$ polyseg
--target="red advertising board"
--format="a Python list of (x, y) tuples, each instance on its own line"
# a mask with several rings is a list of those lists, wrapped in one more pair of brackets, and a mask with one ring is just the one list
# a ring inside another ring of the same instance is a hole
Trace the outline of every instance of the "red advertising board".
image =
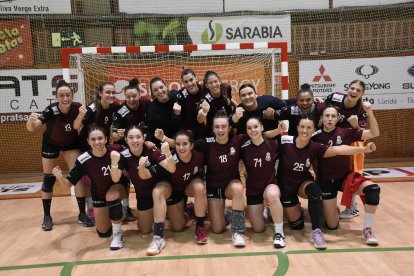
[(30, 25), (30, 21), (27, 19), (21, 19), (17, 20), (12, 20), (0, 21), (0, 68), (19, 67), (27, 67), (33, 65), (33, 55), (32, 38)]

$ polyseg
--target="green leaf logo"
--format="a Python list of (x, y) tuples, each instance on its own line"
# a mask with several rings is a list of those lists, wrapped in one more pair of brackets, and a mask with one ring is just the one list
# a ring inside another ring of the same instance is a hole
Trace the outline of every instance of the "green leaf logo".
[(215, 23), (213, 29), (213, 20), (210, 20), (208, 25), (208, 29), (206, 29), (202, 32), (201, 36), (201, 40), (203, 44), (210, 44), (218, 42), (221, 38), (223, 33), (223, 28), (221, 24), (219, 23)]

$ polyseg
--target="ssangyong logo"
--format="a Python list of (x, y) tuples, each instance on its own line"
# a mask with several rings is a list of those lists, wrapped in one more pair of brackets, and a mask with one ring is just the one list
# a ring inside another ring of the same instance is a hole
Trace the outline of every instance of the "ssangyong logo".
[(414, 65), (410, 66), (407, 70), (407, 72), (410, 76), (414, 77)]
[(355, 71), (358, 75), (363, 76), (367, 79), (371, 76), (378, 73), (379, 72), (379, 68), (377, 66), (371, 65), (367, 66), (365, 65), (361, 65), (355, 69)]
[(320, 75), (316, 75), (313, 80), (312, 82), (318, 82), (323, 78), (325, 82), (328, 82), (332, 81), (331, 77), (329, 75), (325, 74), (325, 69), (323, 65), (321, 65), (319, 69)]
[(210, 20), (208, 24), (208, 29), (206, 29), (202, 32), (201, 36), (201, 40), (203, 44), (210, 44), (218, 42), (221, 38), (223, 34), (223, 26), (219, 23), (215, 23), (213, 28), (213, 20)]

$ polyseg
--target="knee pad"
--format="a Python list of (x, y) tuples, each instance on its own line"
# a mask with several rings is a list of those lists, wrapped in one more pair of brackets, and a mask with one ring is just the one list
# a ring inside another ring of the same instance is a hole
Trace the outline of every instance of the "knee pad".
[(307, 195), (309, 203), (318, 203), (322, 201), (321, 190), (319, 186), (316, 182), (311, 182), (306, 186), (305, 190), (305, 194)]
[(112, 233), (112, 226), (107, 232), (103, 233), (102, 233), (96, 229), (96, 231), (99, 237), (102, 238), (106, 238), (111, 237)]
[(300, 230), (304, 228), (304, 220), (302, 215), (299, 219), (293, 222), (289, 222), (289, 224), (292, 230)]
[(330, 227), (325, 221), (325, 225), (326, 229), (331, 230), (337, 230), (339, 227), (339, 221), (338, 224), (334, 227)]
[(121, 220), (123, 217), (123, 210), (120, 198), (116, 200), (112, 201), (107, 201), (107, 205), (109, 209), (109, 216), (111, 220), (116, 221)]
[(380, 187), (376, 184), (372, 184), (367, 186), (363, 189), (363, 190), (365, 197), (365, 203), (369, 205), (377, 205), (379, 204), (380, 196)]
[(48, 193), (52, 192), (53, 191), (53, 187), (56, 180), (56, 177), (52, 174), (44, 174), (44, 177), (42, 187), (42, 191)]

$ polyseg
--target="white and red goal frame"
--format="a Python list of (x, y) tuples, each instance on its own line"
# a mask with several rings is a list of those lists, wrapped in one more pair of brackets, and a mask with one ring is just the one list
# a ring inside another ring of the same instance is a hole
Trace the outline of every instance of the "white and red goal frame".
[[(63, 77), (65, 81), (70, 82), (70, 76), (69, 72), (70, 64), (70, 55), (75, 54), (105, 54), (128, 53), (150, 53), (173, 52), (183, 52), (206, 51), (240, 50), (255, 49), (280, 49), (281, 71), (281, 78), (282, 98), (287, 100), (288, 96), (289, 81), (288, 64), (288, 46), (287, 42), (253, 42), (249, 43), (236, 43), (214, 44), (198, 44), (176, 45), (139, 46), (124, 46), (102, 47), (63, 48), (61, 50)], [(274, 86), (273, 84), (272, 91), (272, 95), (275, 95), (273, 90)], [(275, 80), (275, 76), (273, 71), (273, 80)]]

